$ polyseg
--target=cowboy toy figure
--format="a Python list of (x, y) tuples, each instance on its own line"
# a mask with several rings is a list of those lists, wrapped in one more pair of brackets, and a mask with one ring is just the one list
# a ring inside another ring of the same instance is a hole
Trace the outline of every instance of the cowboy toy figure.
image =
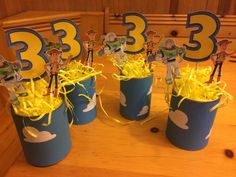
[(217, 52), (211, 56), (212, 62), (213, 60), (214, 68), (212, 74), (211, 73), (210, 78), (208, 82), (206, 83), (211, 83), (213, 81), (214, 75), (218, 67), (218, 73), (217, 82), (219, 82), (221, 78), (221, 72), (222, 66), (226, 58), (227, 57), (232, 55), (236, 53), (236, 49), (234, 52), (229, 53), (226, 51), (229, 44), (233, 42), (226, 39), (223, 40), (222, 40), (218, 42), (218, 46), (219, 48)]
[(86, 60), (85, 61), (85, 65), (88, 65), (92, 67), (94, 60), (94, 49), (96, 46), (96, 38), (97, 32), (91, 29), (92, 30), (90, 30), (85, 34), (88, 36), (89, 40), (84, 42), (84, 46), (87, 52)]
[(154, 40), (154, 39), (157, 35), (157, 32), (151, 30), (146, 33), (147, 37), (147, 42), (145, 42), (144, 47), (146, 51), (146, 56), (145, 63), (148, 64), (149, 64), (149, 68), (151, 68), (152, 63), (155, 59), (156, 58), (151, 56), (154, 56), (154, 50), (157, 45), (157, 44)]
[(45, 69), (50, 79), (49, 80), (49, 84), (47, 89), (47, 93), (43, 96), (47, 96), (50, 95), (51, 91), (51, 89), (53, 78), (54, 76), (55, 82), (54, 97), (57, 97), (58, 95), (58, 74), (60, 70), (63, 66), (65, 66), (69, 64), (71, 60), (71, 57), (70, 57), (65, 61), (67, 62), (62, 62), (61, 56), (62, 52), (58, 46), (56, 43), (54, 46), (53, 44), (51, 49), (49, 45), (47, 52), (46, 50), (46, 53), (49, 59), (48, 59), (49, 61), (50, 62), (45, 65)]
[[(21, 66), (19, 62), (10, 62), (1, 56), (0, 57), (0, 85), (4, 86), (8, 89), (10, 98), (10, 103), (15, 104), (13, 105), (18, 105), (19, 103), (17, 96), (25, 96), (29, 95), (25, 92), (24, 91), (24, 87), (18, 82), (22, 80), (22, 75), (20, 74), (21, 68)], [(17, 92), (18, 94), (18, 95), (16, 94)]]
[(111, 32), (105, 36), (104, 42), (103, 40), (103, 45), (102, 47), (97, 53), (98, 56), (101, 56), (105, 54), (113, 54), (115, 57), (116, 61), (118, 65), (121, 65), (120, 59), (122, 59), (124, 62), (127, 61), (126, 54), (125, 55), (126, 45), (126, 38), (122, 37), (117, 37), (115, 33)]
[(177, 56), (179, 56), (182, 58), (185, 52), (185, 49), (181, 47), (176, 46), (175, 41), (172, 39), (165, 39), (163, 43), (160, 47), (157, 53), (157, 56), (161, 58), (164, 64), (166, 64), (167, 70), (166, 79), (166, 83), (168, 84), (172, 84), (173, 77), (172, 74), (172, 70), (174, 70), (174, 77), (178, 77), (179, 75), (179, 68), (178, 64), (183, 60), (181, 59), (178, 63), (176, 60)]

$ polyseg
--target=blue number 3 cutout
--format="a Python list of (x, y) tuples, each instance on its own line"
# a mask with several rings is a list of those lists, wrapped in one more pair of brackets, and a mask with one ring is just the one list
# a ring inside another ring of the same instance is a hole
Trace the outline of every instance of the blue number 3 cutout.
[(25, 28), (19, 28), (15, 29), (7, 30), (6, 34), (7, 42), (9, 47), (22, 46), (24, 46), (21, 48), (16, 50), (16, 56), (18, 60), (23, 64), (21, 72), (23, 76), (23, 80), (22, 81), (37, 80), (46, 75), (46, 73), (44, 67), (45, 65), (48, 61), (46, 55), (44, 54), (45, 48), (46, 48), (45, 43), (41, 36), (35, 31), (31, 29)]
[(51, 29), (54, 35), (58, 34), (62, 34), (59, 36), (59, 40), (65, 48), (63, 50), (62, 58), (65, 59), (66, 59), (71, 55), (73, 60), (74, 59), (78, 57), (79, 57), (82, 51), (82, 45), (80, 40), (79, 39), (79, 29), (74, 22), (71, 21), (66, 19), (60, 19), (62, 20), (58, 20), (51, 22)]
[(194, 45), (194, 47), (183, 44), (186, 48), (186, 53), (183, 58), (186, 60), (195, 62), (199, 62), (203, 61), (208, 60), (211, 55), (217, 51), (217, 44), (216, 35), (217, 35), (220, 28), (220, 22), (217, 16), (209, 12), (205, 11), (197, 11), (199, 12), (194, 12), (187, 15), (187, 21), (186, 28), (192, 28), (197, 27), (198, 29), (191, 31), (190, 36), (189, 43)]
[(142, 15), (138, 13), (132, 12), (128, 13), (123, 14), (123, 25), (126, 26), (130, 26), (132, 27), (127, 30), (127, 39), (129, 39), (132, 41), (127, 41), (127, 49), (126, 53), (135, 54), (140, 53), (144, 51), (144, 44), (146, 41), (146, 32), (148, 25), (146, 18)]

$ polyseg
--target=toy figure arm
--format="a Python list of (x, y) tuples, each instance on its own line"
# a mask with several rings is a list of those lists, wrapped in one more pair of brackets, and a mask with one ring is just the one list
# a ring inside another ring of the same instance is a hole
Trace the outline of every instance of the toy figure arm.
[(84, 47), (87, 52), (88, 49), (88, 41), (84, 41), (83, 44)]
[(45, 70), (48, 76), (50, 76), (50, 71), (49, 66), (50, 68), (50, 63), (46, 63), (48, 64), (45, 64)]
[(71, 61), (71, 60), (73, 57), (71, 54), (66, 61), (60, 64), (60, 66), (64, 66), (68, 65)]
[(214, 65), (216, 64), (217, 55), (216, 54), (212, 54), (210, 57)]
[(235, 51), (228, 53), (226, 51), (227, 56), (230, 56), (235, 54), (236, 53), (236, 49)]
[(181, 63), (183, 60), (184, 55), (186, 52), (186, 48), (184, 47), (178, 47), (178, 54), (180, 57), (179, 63)]
[(126, 40), (127, 42), (126, 37), (120, 37), (119, 39), (121, 44), (126, 44)]
[(146, 41), (143, 45), (144, 49), (147, 50), (147, 43)]
[(4, 81), (5, 76), (0, 76), (0, 85), (4, 83), (5, 83), (5, 79)]
[(163, 61), (164, 57), (164, 56), (160, 49), (158, 50), (157, 51), (155, 55), (157, 55), (155, 57), (156, 61)]

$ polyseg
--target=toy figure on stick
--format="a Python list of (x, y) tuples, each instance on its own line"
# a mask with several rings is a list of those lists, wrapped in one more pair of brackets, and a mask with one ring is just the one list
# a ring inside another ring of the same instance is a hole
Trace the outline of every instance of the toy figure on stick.
[(21, 69), (21, 66), (19, 62), (13, 62), (7, 61), (4, 57), (0, 56), (0, 84), (8, 89), (10, 98), (10, 103), (17, 105), (19, 104), (19, 101), (17, 96), (25, 96), (29, 95), (25, 92), (23, 91), (25, 90), (23, 86), (19, 81), (21, 81), (23, 77), (22, 76), (20, 73)]
[(149, 69), (151, 69), (152, 62), (155, 60), (155, 57), (153, 57), (154, 55), (154, 50), (158, 43), (154, 41), (154, 39), (157, 35), (157, 32), (151, 30), (146, 33), (147, 37), (147, 42), (145, 42), (144, 47), (146, 51), (146, 56), (145, 63), (148, 64), (149, 64)]
[(214, 79), (214, 75), (218, 67), (218, 73), (217, 82), (219, 82), (221, 78), (221, 72), (223, 64), (226, 58), (226, 57), (230, 57), (232, 55), (236, 53), (236, 50), (232, 52), (231, 53), (227, 52), (228, 45), (233, 42), (226, 39), (223, 40), (219, 41), (218, 44), (218, 50), (215, 54), (214, 53), (211, 57), (212, 60), (214, 65), (214, 68), (209, 80), (207, 83), (212, 83), (213, 79)]
[(47, 89), (47, 93), (43, 96), (47, 96), (51, 94), (51, 88), (53, 80), (53, 77), (55, 80), (54, 97), (57, 97), (58, 95), (58, 74), (61, 68), (64, 67), (70, 63), (72, 56), (71, 56), (64, 62), (62, 61), (61, 56), (62, 52), (60, 48), (60, 44), (57, 44), (51, 43), (46, 52), (46, 53), (48, 57), (49, 63), (48, 62), (45, 66), (45, 69), (49, 77), (49, 84)]
[(84, 42), (84, 46), (87, 52), (85, 63), (85, 65), (88, 65), (92, 67), (93, 66), (94, 58), (94, 49), (96, 46), (96, 38), (97, 32), (91, 29), (92, 30), (90, 30), (85, 34), (88, 36), (89, 40)]
[(116, 61), (118, 65), (121, 65), (121, 60), (122, 58), (123, 62), (127, 61), (126, 54), (125, 55), (126, 45), (126, 38), (124, 37), (117, 37), (115, 33), (111, 32), (105, 36), (104, 42), (103, 40), (103, 45), (99, 51), (97, 53), (98, 56), (101, 56), (105, 54), (113, 54), (115, 57)]
[[(172, 84), (173, 80), (173, 78), (175, 78), (179, 76), (179, 63), (183, 61), (182, 60), (183, 56), (185, 52), (185, 48), (176, 46), (175, 42), (173, 39), (169, 39), (169, 37), (167, 40), (166, 38), (160, 46), (158, 51), (156, 55), (157, 58), (161, 58), (161, 59), (164, 64), (166, 64), (167, 71), (166, 76), (166, 83), (168, 84)], [(181, 61), (180, 59), (177, 63), (177, 59), (176, 59), (178, 56), (181, 57)], [(173, 71), (173, 75), (172, 73)]]

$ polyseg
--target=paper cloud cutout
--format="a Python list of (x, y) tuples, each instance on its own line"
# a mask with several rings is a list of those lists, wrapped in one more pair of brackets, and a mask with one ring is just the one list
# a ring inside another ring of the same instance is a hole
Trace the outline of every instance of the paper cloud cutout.
[(152, 86), (151, 86), (147, 94), (148, 95), (150, 95), (152, 92)]
[(143, 106), (141, 110), (137, 116), (141, 116), (147, 114), (149, 109), (149, 106), (145, 105), (146, 106)]
[(49, 141), (55, 138), (56, 136), (56, 134), (53, 134), (47, 131), (38, 131), (36, 128), (29, 126), (23, 128), (23, 132), (24, 136), (25, 136), (24, 141), (31, 143), (40, 143)]
[(205, 136), (205, 140), (209, 139), (210, 135), (211, 135), (212, 129), (210, 129), (210, 130), (206, 137)]
[(174, 111), (170, 111), (169, 116), (170, 119), (174, 124), (180, 128), (185, 129), (189, 129), (188, 125), (186, 125), (188, 121), (188, 119), (187, 115), (183, 112), (179, 110), (175, 110), (177, 111), (172, 112)]
[(87, 106), (83, 111), (84, 112), (88, 112), (95, 108), (96, 104), (96, 93), (94, 93), (94, 94), (91, 101), (89, 102)]
[(125, 107), (127, 106), (126, 101), (126, 96), (122, 93), (124, 92), (120, 91), (120, 104)]

